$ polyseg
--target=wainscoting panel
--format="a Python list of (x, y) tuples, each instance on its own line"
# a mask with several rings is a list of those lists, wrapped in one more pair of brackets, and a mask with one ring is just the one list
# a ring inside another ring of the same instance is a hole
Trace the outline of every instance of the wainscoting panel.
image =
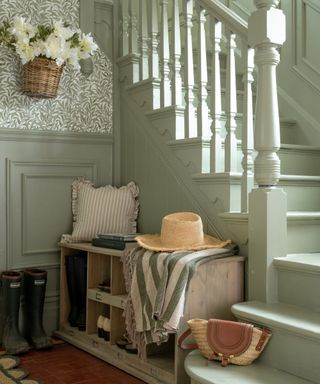
[(113, 183), (113, 139), (112, 135), (96, 134), (70, 134), (38, 132), (19, 132), (11, 130), (6, 132), (0, 129), (0, 270), (9, 269), (21, 270), (31, 267), (44, 269), (48, 271), (48, 281), (45, 305), (45, 327), (50, 333), (56, 329), (57, 325), (59, 302), (60, 255), (58, 243), (62, 233), (70, 233), (72, 229), (71, 200), (71, 182), (79, 176), (93, 181), (96, 186), (104, 185)]
[(49, 265), (57, 262), (56, 257), (58, 250), (58, 242), (62, 233), (70, 233), (72, 220), (70, 206), (70, 185), (75, 178), (80, 177), (96, 181), (96, 167), (94, 163), (89, 164), (78, 162), (71, 163), (67, 162), (28, 162), (7, 160), (8, 210), (8, 227), (9, 231), (8, 246), (9, 268), (16, 269), (34, 265), (44, 264), (43, 259)]

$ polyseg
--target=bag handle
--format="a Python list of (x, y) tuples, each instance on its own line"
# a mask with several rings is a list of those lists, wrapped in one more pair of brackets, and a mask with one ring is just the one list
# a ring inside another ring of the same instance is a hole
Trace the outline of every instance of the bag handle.
[(177, 344), (178, 345), (180, 349), (185, 350), (193, 350), (198, 348), (198, 344), (196, 343), (191, 343), (183, 345), (183, 341), (192, 333), (190, 328), (183, 333), (183, 335), (182, 333), (178, 339)]

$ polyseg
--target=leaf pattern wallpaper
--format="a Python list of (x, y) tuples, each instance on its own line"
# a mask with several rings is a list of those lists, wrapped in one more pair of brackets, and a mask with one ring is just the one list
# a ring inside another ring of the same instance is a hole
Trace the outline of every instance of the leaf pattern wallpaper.
[[(112, 63), (100, 49), (93, 59), (93, 73), (87, 77), (69, 66), (64, 67), (57, 98), (51, 99), (37, 99), (26, 96), (21, 93), (22, 72), (22, 65), (18, 56), (6, 48), (0, 48), (0, 129), (10, 129), (33, 130), (67, 132), (86, 132), (108, 134), (112, 133), (112, 111), (113, 91), (112, 86), (113, 82)], [(79, 0), (73, 0), (63, 1), (59, 0), (0, 0), (0, 24), (5, 20), (11, 20), (16, 16), (22, 16), (30, 19), (32, 23), (49, 23), (54, 20), (61, 20), (66, 21), (74, 27), (78, 27), (79, 13)]]

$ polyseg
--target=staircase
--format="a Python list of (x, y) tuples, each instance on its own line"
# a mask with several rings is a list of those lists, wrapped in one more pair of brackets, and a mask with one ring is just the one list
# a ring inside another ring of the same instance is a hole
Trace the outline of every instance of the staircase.
[[(317, 357), (320, 352), (320, 235), (320, 148), (296, 143), (295, 134), (299, 128), (295, 121), (279, 117), (277, 99), (275, 69), (279, 59), (277, 48), (283, 44), (285, 27), (282, 12), (277, 9), (278, 0), (255, 0), (257, 11), (252, 14), (248, 24), (217, 0), (120, 0), (119, 5), (121, 52), (117, 61), (120, 81), (121, 129), (121, 153), (131, 152), (133, 159), (126, 161), (125, 177), (136, 178), (135, 169), (141, 169), (141, 215), (152, 215), (154, 201), (147, 195), (151, 187), (147, 164), (151, 167), (158, 160), (159, 179), (179, 186), (189, 197), (192, 205), (201, 215), (208, 231), (217, 236), (231, 239), (240, 246), (241, 253), (248, 256), (247, 289), (248, 301), (234, 305), (232, 310), (237, 318), (267, 326), (272, 330), (273, 336), (266, 350), (253, 366), (220, 371), (208, 381), (194, 381), (194, 383), (320, 383), (320, 368)], [(164, 198), (170, 197), (170, 188), (166, 188), (162, 191)], [(176, 211), (184, 204), (176, 199)], [(254, 47), (258, 77), (254, 69), (254, 52)]]

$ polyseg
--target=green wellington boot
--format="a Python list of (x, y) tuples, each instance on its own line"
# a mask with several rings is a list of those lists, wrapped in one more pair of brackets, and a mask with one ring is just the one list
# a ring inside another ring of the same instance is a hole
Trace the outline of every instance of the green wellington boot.
[(2, 344), (6, 351), (6, 353), (15, 355), (28, 352), (30, 348), (27, 342), (20, 333), (18, 328), (19, 320), (20, 297), (21, 289), (21, 275), (19, 272), (11, 271), (5, 271), (1, 273), (1, 280), (3, 304), (3, 309), (1, 310), (2, 336)]
[(23, 311), (24, 315), (23, 320), (24, 325), (23, 330), (23, 334), (30, 344), (36, 349), (46, 349), (52, 347), (52, 341), (46, 334), (43, 328), (43, 314), (47, 276), (47, 271), (38, 269), (28, 269), (24, 271), (24, 304)]

